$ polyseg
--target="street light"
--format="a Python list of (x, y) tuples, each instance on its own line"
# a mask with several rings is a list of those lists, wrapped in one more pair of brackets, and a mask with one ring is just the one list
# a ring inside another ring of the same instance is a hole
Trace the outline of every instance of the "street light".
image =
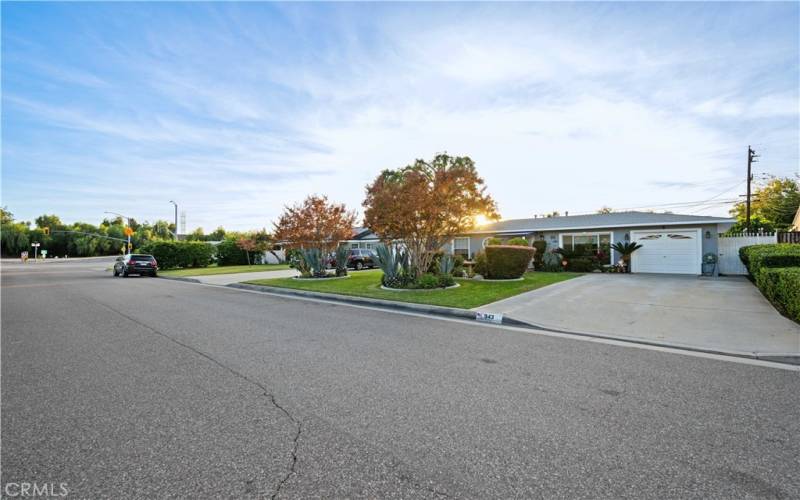
[(127, 239), (127, 243), (126, 252), (131, 252), (131, 235), (132, 229), (130, 223), (131, 217), (129, 217), (119, 213), (108, 211), (103, 212), (107, 214), (112, 214), (126, 219), (127, 228), (131, 229), (131, 231), (126, 231)]
[(177, 203), (172, 200), (168, 201), (174, 205), (175, 211), (175, 216), (174, 214), (175, 220), (175, 229), (174, 233), (175, 239), (176, 241), (178, 238), (178, 207)]

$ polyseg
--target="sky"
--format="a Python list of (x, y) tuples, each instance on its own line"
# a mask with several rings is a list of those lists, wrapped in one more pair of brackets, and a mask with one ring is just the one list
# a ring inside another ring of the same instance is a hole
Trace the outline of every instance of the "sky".
[[(754, 174), (796, 175), (800, 168), (800, 3), (494, 3), (2, 3), (2, 203), (22, 221), (53, 212), (66, 221), (100, 222), (109, 210), (147, 221), (173, 218), (172, 199), (186, 215), (186, 230), (270, 228), (286, 204), (298, 203), (309, 194), (323, 194), (363, 214), (364, 187), (384, 169), (400, 167), (439, 152), (472, 157), (504, 219), (551, 212), (590, 213), (606, 205), (615, 209), (649, 208), (702, 215), (726, 215), (729, 207), (720, 203), (743, 195), (748, 144), (761, 155)], [(667, 205), (712, 199), (705, 205)]]

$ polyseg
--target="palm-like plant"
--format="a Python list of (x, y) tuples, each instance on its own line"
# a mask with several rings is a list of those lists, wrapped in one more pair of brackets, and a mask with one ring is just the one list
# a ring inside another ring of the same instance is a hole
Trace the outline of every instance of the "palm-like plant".
[(308, 249), (302, 249), (301, 251), (303, 259), (309, 268), (313, 277), (322, 277), (327, 276), (325, 260), (321, 251), (319, 248), (310, 248)]
[(336, 250), (335, 254), (335, 258), (336, 276), (347, 276), (347, 260), (350, 253), (350, 249), (345, 245), (340, 245)]
[(639, 243), (633, 242), (618, 242), (610, 246), (612, 249), (621, 254), (622, 258), (626, 265), (627, 272), (630, 272), (630, 266), (629, 264), (631, 255), (637, 250), (643, 246)]

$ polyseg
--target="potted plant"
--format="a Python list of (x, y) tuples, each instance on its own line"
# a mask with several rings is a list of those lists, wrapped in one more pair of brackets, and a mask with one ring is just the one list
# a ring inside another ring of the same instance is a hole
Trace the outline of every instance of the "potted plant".
[(621, 254), (623, 262), (625, 263), (626, 272), (631, 273), (630, 264), (631, 254), (640, 248), (642, 248), (642, 245), (635, 242), (618, 242), (611, 246), (611, 248)]

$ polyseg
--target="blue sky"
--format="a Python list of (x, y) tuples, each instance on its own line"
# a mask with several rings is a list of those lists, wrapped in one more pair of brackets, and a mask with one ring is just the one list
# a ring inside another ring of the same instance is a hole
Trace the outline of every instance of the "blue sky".
[[(731, 199), (743, 192), (746, 146), (751, 143), (762, 156), (756, 171), (786, 176), (798, 173), (800, 129), (798, 3), (372, 4), (160, 3), (2, 3), (2, 202), (21, 220), (44, 213), (58, 213), (66, 221), (100, 222), (106, 209), (145, 220), (172, 219), (171, 198), (187, 213), (187, 227), (246, 229), (269, 227), (284, 205), (318, 192), (360, 210), (365, 186), (381, 169), (398, 167), (441, 151), (473, 157), (505, 219), (552, 211), (591, 212), (604, 205), (622, 209), (710, 199)], [(725, 215), (722, 204), (672, 208), (677, 212)]]

